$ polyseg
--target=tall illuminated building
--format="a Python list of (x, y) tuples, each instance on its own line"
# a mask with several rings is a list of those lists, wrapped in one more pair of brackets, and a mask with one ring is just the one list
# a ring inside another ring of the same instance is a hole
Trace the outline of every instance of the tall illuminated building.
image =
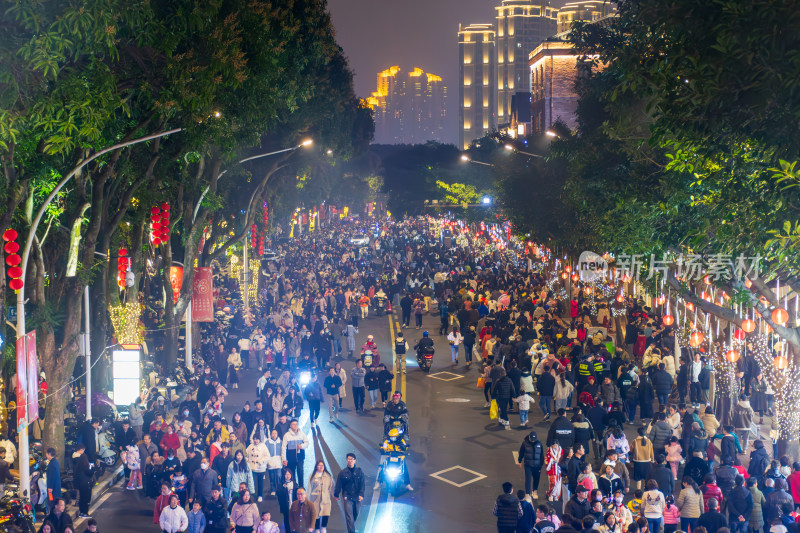
[(614, 14), (616, 11), (616, 6), (609, 0), (580, 0), (582, 1), (568, 2), (558, 10), (557, 19), (557, 32), (559, 33), (571, 31), (572, 22), (579, 21), (594, 22), (604, 17)]
[(446, 116), (446, 105), (447, 89), (441, 77), (424, 71), (417, 67), (406, 73), (398, 66), (393, 66), (377, 74), (376, 90), (366, 101), (372, 109), (375, 122), (375, 142), (381, 144), (420, 144), (431, 140), (442, 141), (444, 134), (444, 124)]
[(472, 24), (465, 27), (460, 24), (458, 33), (459, 41), (459, 146), (465, 150), (472, 141), (483, 136), (495, 129), (497, 124), (495, 115), (497, 90), (496, 79), (496, 33), (492, 24)]
[(528, 62), (529, 55), (537, 46), (557, 32), (557, 9), (544, 2), (538, 2), (531, 0), (502, 0), (501, 5), (495, 7), (496, 12), (497, 70), (497, 124), (508, 123), (511, 119), (512, 99), (516, 93), (530, 93), (530, 72)]

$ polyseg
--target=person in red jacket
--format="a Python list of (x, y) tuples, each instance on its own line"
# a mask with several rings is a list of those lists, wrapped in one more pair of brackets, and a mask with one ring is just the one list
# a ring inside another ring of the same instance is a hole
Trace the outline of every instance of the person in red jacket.
[(710, 473), (705, 476), (703, 484), (701, 487), (701, 492), (703, 493), (704, 509), (705, 513), (709, 511), (709, 500), (713, 498), (717, 501), (719, 507), (722, 503), (722, 494), (721, 490), (716, 483), (716, 476), (712, 473)]
[(793, 472), (788, 476), (786, 480), (789, 486), (790, 492), (794, 501), (796, 508), (800, 503), (800, 462), (794, 462), (792, 466)]
[(170, 497), (173, 493), (170, 486), (166, 481), (161, 484), (161, 492), (155, 502), (154, 512), (153, 517), (153, 523), (158, 524), (160, 519), (161, 513), (164, 508), (169, 507), (169, 503)]
[(168, 455), (168, 450), (172, 449), (176, 454), (181, 445), (180, 440), (178, 436), (174, 430), (174, 426), (170, 424), (166, 426), (166, 432), (161, 439), (159, 445), (165, 456)]

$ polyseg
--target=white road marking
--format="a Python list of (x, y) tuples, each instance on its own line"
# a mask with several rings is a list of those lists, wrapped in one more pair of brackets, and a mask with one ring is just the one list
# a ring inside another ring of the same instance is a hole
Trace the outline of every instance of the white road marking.
[[(443, 481), (456, 487), (460, 488), (480, 480), (486, 478), (487, 476), (458, 465), (451, 467), (429, 475), (441, 481)], [(476, 477), (460, 484), (449, 480), (441, 476), (443, 474), (457, 469), (459, 469), (467, 472), (472, 474)]]
[(466, 403), (471, 401), (470, 399), (462, 398), (449, 398), (442, 400), (446, 402), (457, 403)]
[[(450, 381), (463, 378), (464, 376), (445, 371), (440, 372), (433, 374), (429, 374), (428, 377), (445, 381)], [(439, 377), (441, 376), (448, 376), (446, 377)]]
[(515, 464), (519, 464), (519, 458), (518, 451), (511, 451), (514, 461)]
[[(93, 516), (94, 514), (103, 503), (105, 503), (112, 494), (112, 492), (108, 491), (97, 501), (90, 507), (89, 512), (89, 516)], [(77, 529), (81, 528), (87, 520), (86, 518), (79, 518), (75, 523), (73, 529)]]
[(373, 528), (377, 509), (377, 505), (380, 495), (382, 489), (382, 485), (378, 490), (373, 490), (372, 497), (366, 523), (364, 531), (370, 532), (375, 531)]

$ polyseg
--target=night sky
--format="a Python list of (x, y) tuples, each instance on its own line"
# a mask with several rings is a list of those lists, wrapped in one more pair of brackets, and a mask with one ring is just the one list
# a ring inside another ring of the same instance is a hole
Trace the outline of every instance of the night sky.
[(494, 22), (494, 2), (490, 0), (329, 0), (329, 7), (336, 30), (337, 40), (342, 47), (355, 74), (355, 86), (357, 94), (363, 98), (375, 90), (377, 72), (396, 64), (406, 71), (417, 66), (428, 72), (442, 76), (448, 89), (448, 138), (441, 140), (453, 143), (457, 142), (458, 58), (457, 32), (459, 23)]

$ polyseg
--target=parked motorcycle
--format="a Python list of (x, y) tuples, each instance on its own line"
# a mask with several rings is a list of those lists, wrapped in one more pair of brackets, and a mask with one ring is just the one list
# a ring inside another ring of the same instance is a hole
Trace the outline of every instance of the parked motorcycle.
[(417, 361), (419, 366), (422, 371), (426, 372), (430, 372), (435, 351), (433, 347), (429, 347), (425, 348), (420, 348), (417, 352)]
[(98, 462), (105, 468), (112, 468), (116, 463), (118, 459), (117, 453), (111, 443), (112, 440), (109, 434), (109, 430), (105, 431), (101, 431), (97, 436), (98, 444)]
[(5, 494), (0, 499), (0, 533), (35, 533), (33, 510), (30, 504), (16, 494), (19, 489), (17, 485), (11, 484), (6, 484)]

